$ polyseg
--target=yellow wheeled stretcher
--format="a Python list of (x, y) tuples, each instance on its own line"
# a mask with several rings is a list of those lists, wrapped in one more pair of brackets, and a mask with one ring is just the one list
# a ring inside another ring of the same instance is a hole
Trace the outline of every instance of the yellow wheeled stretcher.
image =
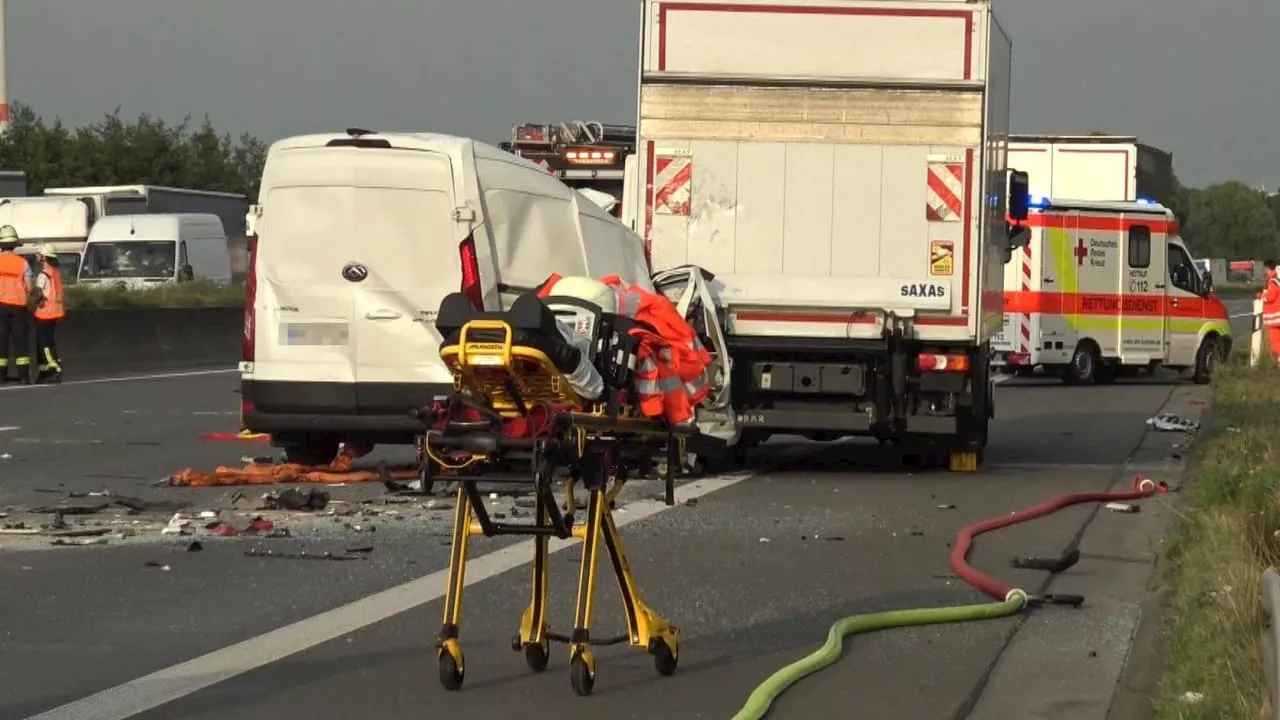
[[(568, 643), (572, 686), (580, 697), (591, 693), (597, 676), (593, 646), (624, 643), (652, 654), (657, 672), (665, 676), (675, 672), (679, 655), (679, 630), (643, 602), (624, 552), (611, 509), (612, 501), (630, 473), (654, 469), (656, 457), (666, 456), (665, 501), (674, 505), (674, 474), (683, 463), (685, 439), (695, 431), (641, 416), (636, 409), (632, 383), (638, 343), (626, 332), (635, 322), (572, 299), (541, 299), (532, 294), (522, 295), (504, 314), (475, 311), (465, 297), (457, 293), (444, 299), (436, 323), (443, 338), (441, 356), (454, 374), (455, 393), (417, 414), (426, 426), (424, 468), (449, 468), (448, 479), (459, 481), (453, 524), (449, 575), (437, 655), (440, 681), (449, 691), (461, 688), (466, 673), (459, 637), (464, 577), (471, 536), (525, 535), (534, 536), (532, 596), (511, 645), (535, 672), (547, 668), (550, 641)], [(548, 591), (548, 544), (551, 537), (583, 540), (573, 630), (567, 635), (551, 632), (546, 618)], [(590, 636), (598, 556), (601, 544), (607, 549), (620, 590), (627, 622), (627, 635), (605, 640)], [(479, 483), (532, 483), (535, 500), (534, 522), (526, 524), (495, 521), (485, 505)], [(604, 387), (600, 397), (584, 398), (569, 380), (581, 367), (585, 351), (567, 342), (552, 307), (563, 316), (566, 306), (591, 344), (585, 353)], [(580, 482), (589, 494), (585, 520), (577, 519), (572, 488)], [(558, 508), (554, 482), (565, 478), (567, 514)]]

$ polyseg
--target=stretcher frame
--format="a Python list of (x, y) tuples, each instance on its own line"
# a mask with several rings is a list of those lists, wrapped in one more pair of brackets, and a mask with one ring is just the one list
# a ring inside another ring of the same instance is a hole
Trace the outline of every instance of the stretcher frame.
[[(436, 646), (440, 682), (448, 691), (462, 688), (466, 667), (460, 641), (461, 611), (470, 538), (477, 536), (524, 535), (535, 539), (530, 600), (511, 643), (512, 651), (523, 652), (529, 669), (539, 673), (548, 667), (551, 642), (568, 643), (571, 684), (577, 696), (590, 695), (597, 678), (594, 647), (626, 643), (653, 655), (656, 672), (667, 677), (676, 671), (679, 655), (679, 630), (642, 600), (612, 513), (612, 502), (632, 472), (651, 470), (655, 453), (665, 453), (664, 501), (674, 506), (674, 476), (682, 464), (687, 438), (697, 430), (639, 416), (628, 389), (635, 366), (635, 346), (628, 346), (627, 318), (598, 313), (593, 329), (594, 361), (605, 380), (606, 399), (588, 403), (579, 398), (550, 358), (540, 350), (515, 344), (516, 327), (498, 313), (476, 313), (457, 332), (457, 342), (443, 344), (440, 355), (455, 374), (455, 391), (445, 402), (419, 413), (429, 429), (424, 439), (424, 487), (439, 466), (452, 469), (447, 479), (458, 482), (442, 626)], [(583, 541), (572, 633), (553, 633), (547, 620), (549, 543), (552, 538)], [(621, 594), (628, 634), (599, 640), (591, 636), (598, 558), (603, 543)], [(533, 523), (498, 522), (487, 508), (479, 482), (532, 482), (535, 502)], [(528, 416), (535, 404), (562, 404), (566, 407), (546, 414), (547, 431), (539, 437), (505, 437), (500, 430), (504, 421)], [(577, 522), (573, 488), (581, 482), (588, 494), (585, 522)], [(531, 475), (503, 473), (504, 459), (527, 458)], [(561, 512), (555, 493), (557, 472), (566, 472), (566, 512)], [(445, 307), (443, 303), (438, 326), (448, 338)], [(589, 307), (585, 302), (555, 298), (556, 304)], [(472, 411), (467, 422), (453, 420), (463, 407)], [(444, 454), (466, 459), (451, 467)]]

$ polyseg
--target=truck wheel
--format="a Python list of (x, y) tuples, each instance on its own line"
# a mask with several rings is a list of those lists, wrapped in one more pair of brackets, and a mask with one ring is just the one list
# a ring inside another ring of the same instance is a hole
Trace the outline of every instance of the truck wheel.
[(1203, 340), (1197, 352), (1193, 377), (1193, 381), (1197, 384), (1209, 384), (1216, 369), (1220, 356), (1217, 339), (1210, 337)]
[(1078, 344), (1069, 363), (1064, 370), (1063, 379), (1067, 384), (1078, 385), (1085, 385), (1094, 383), (1100, 366), (1100, 354), (1096, 346), (1090, 342), (1083, 342)]
[(283, 446), (286, 462), (313, 467), (329, 465), (336, 457), (339, 449), (339, 442), (336, 438), (322, 437), (309, 437), (288, 442)]

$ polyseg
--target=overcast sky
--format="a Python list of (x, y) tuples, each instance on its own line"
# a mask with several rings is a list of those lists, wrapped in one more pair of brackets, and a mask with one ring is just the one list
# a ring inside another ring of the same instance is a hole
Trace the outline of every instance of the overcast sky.
[[(469, 135), (496, 143), (519, 121), (580, 119), (633, 123), (639, 0), (7, 0), (8, 78), (11, 98), (73, 124), (92, 122), (119, 104), (126, 115), (148, 112), (172, 119), (209, 114), (220, 128), (273, 140), (289, 134), (363, 126), (377, 129), (430, 130)], [(1096, 129), (1135, 135), (1174, 153), (1176, 169), (1186, 184), (1200, 185), (1233, 178), (1275, 189), (1280, 176), (1280, 0), (997, 0), (997, 11), (1014, 41), (1014, 131), (1019, 132), (1085, 132)]]

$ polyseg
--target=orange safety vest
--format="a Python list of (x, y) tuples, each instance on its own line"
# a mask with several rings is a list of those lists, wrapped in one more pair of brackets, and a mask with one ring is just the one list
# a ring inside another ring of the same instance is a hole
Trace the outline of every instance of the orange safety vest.
[(65, 315), (65, 307), (63, 283), (61, 273), (46, 263), (42, 268), (42, 273), (49, 279), (48, 292), (42, 302), (35, 311), (35, 319), (42, 321), (52, 321), (62, 319)]
[[(599, 280), (614, 290), (617, 303), (617, 314), (645, 323), (657, 332), (637, 328), (630, 333), (639, 340), (636, 376), (636, 387), (641, 413), (647, 417), (663, 417), (672, 424), (693, 420), (695, 406), (707, 397), (711, 390), (708, 372), (712, 359), (694, 331), (666, 296), (623, 282), (619, 276), (613, 275)], [(554, 274), (538, 290), (539, 297), (547, 297), (561, 276)]]
[(0, 306), (17, 306), (25, 309), (27, 305), (28, 286), (25, 276), (29, 269), (27, 262), (20, 256), (12, 252), (0, 252)]
[(1280, 279), (1275, 272), (1268, 272), (1265, 288), (1259, 297), (1263, 300), (1262, 323), (1263, 327), (1280, 327)]

